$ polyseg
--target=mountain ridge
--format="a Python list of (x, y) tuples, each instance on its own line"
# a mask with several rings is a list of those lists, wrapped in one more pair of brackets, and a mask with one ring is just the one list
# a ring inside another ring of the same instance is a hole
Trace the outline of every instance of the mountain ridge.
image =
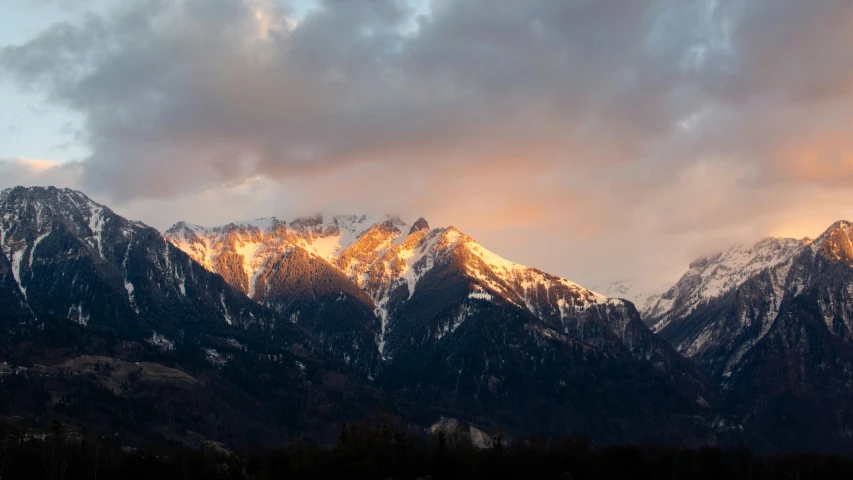
[[(484, 408), (512, 391), (503, 389), (516, 382), (516, 376), (552, 377), (552, 373), (530, 371), (524, 363), (549, 351), (548, 370), (564, 371), (568, 379), (585, 373), (571, 373), (571, 363), (586, 355), (610, 357), (627, 368), (636, 361), (643, 363), (636, 375), (668, 378), (664, 383), (675, 382), (686, 403), (675, 409), (681, 412), (716, 400), (700, 374), (663, 341), (655, 337), (642, 322), (632, 303), (611, 299), (563, 278), (504, 259), (453, 226), (434, 228), (423, 218), (411, 226), (394, 218), (377, 218), (372, 225), (362, 220), (357, 230), (341, 224), (340, 219), (367, 219), (363, 214), (330, 217), (316, 216), (307, 221), (274, 221), (275, 227), (262, 230), (243, 221), (186, 233), (186, 224), (178, 224), (164, 234), (171, 242), (200, 257), (241, 256), (233, 262), (253, 267), (245, 274), (262, 278), (257, 271), (272, 275), (296, 252), (315, 270), (333, 268), (349, 280), (349, 285), (335, 287), (342, 293), (353, 285), (369, 299), (352, 292), (345, 299), (371, 308), (375, 319), (362, 316), (362, 322), (371, 324), (372, 344), (369, 332), (354, 339), (352, 326), (343, 327), (337, 318), (311, 318), (328, 303), (314, 295), (314, 307), (301, 306), (284, 312), (322, 339), (348, 362), (358, 360), (384, 387), (411, 393), (417, 399), (431, 396), (434, 390), (445, 391), (452, 398), (464, 393), (465, 402)], [(440, 364), (440, 371), (471, 372), (470, 386), (460, 390), (461, 377), (433, 371)], [(258, 263), (247, 261), (241, 252), (264, 252), (276, 251)], [(273, 302), (270, 292), (254, 288), (254, 298), (263, 303)], [(448, 408), (459, 408), (460, 403), (437, 398), (433, 402), (445, 402)], [(524, 386), (538, 393), (545, 386), (536, 383)], [(510, 362), (514, 348), (527, 353)], [(492, 330), (505, 331), (506, 338), (493, 338)], [(579, 348), (574, 358), (561, 350), (568, 347), (572, 351)], [(207, 261), (207, 265), (216, 272), (217, 261)], [(198, 232), (208, 236), (203, 240), (192, 239)], [(280, 297), (292, 296), (292, 290), (282, 290)], [(537, 422), (537, 428), (553, 428)]]
[(843, 220), (834, 223), (815, 239), (764, 239), (751, 246), (738, 245), (693, 262), (682, 278), (662, 298), (672, 301), (667, 310), (644, 319), (683, 355), (695, 361), (719, 386), (730, 411), (748, 428), (774, 441), (779, 448), (787, 449), (806, 444), (833, 451), (853, 446), (849, 433), (853, 428), (853, 412), (849, 400), (853, 392), (848, 380), (853, 367), (853, 247), (851, 223)]
[[(287, 221), (268, 219), (207, 228), (180, 222), (163, 234), (142, 224), (128, 221), (72, 190), (19, 188), (3, 193), (0, 260), (0, 305), (7, 304), (0, 320), (21, 330), (0, 346), (21, 353), (19, 340), (41, 335), (39, 328), (65, 339), (60, 353), (33, 351), (27, 358), (44, 363), (41, 354), (69, 362), (71, 353), (122, 355), (126, 362), (138, 359), (139, 352), (169, 359), (213, 382), (199, 384), (193, 392), (208, 392), (213, 384), (233, 408), (239, 397), (252, 403), (254, 413), (228, 425), (228, 435), (246, 441), (239, 424), (247, 422), (269, 439), (280, 438), (264, 421), (269, 417), (295, 431), (328, 428), (328, 422), (382, 406), (410, 422), (427, 427), (443, 416), (503, 428), (513, 434), (586, 435), (604, 442), (662, 441), (695, 444), (739, 437), (703, 373), (644, 325), (632, 303), (606, 297), (563, 278), (504, 259), (454, 227), (433, 228), (424, 220), (412, 225), (387, 216), (310, 217)], [(15, 323), (14, 308), (31, 307), (42, 323)], [(194, 425), (218, 439), (214, 423), (198, 421)], [(81, 385), (73, 404), (83, 406), (88, 390)], [(191, 405), (191, 397), (180, 393), (180, 412)], [(67, 343), (82, 338), (73, 350)]]
[[(361, 300), (371, 306), (380, 319), (387, 318), (391, 292), (405, 283), (409, 298), (415, 291), (419, 278), (433, 266), (437, 258), (461, 244), (476, 267), (468, 266), (471, 274), (480, 278), (493, 293), (498, 292), (517, 305), (539, 314), (526, 298), (532, 283), (559, 285), (584, 297), (586, 302), (604, 303), (604, 297), (571, 281), (506, 260), (490, 251), (454, 227), (431, 228), (425, 219), (419, 217), (406, 236), (401, 229), (410, 226), (395, 216), (341, 215), (330, 216), (319, 215), (285, 221), (273, 217), (246, 222), (234, 222), (214, 227), (201, 227), (180, 221), (164, 232), (164, 236), (210, 270), (229, 278), (235, 268), (216, 264), (223, 257), (241, 257), (248, 282), (242, 279), (229, 281), (251, 297), (263, 302), (263, 296), (256, 295), (254, 282), (276, 257), (300, 249), (321, 259), (341, 272), (369, 296), (371, 301)], [(492, 294), (485, 291), (471, 294), (481, 299), (488, 299)], [(380, 337), (376, 342), (381, 354), (384, 346)]]

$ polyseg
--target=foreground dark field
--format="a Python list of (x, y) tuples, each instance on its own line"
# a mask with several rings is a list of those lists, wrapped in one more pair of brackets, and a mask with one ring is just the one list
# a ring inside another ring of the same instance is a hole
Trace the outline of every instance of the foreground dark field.
[(439, 433), (427, 436), (379, 424), (344, 425), (336, 445), (323, 446), (307, 441), (295, 441), (277, 449), (229, 452), (211, 443), (200, 449), (190, 449), (175, 445), (149, 445), (141, 449), (131, 449), (107, 438), (91, 438), (84, 429), (55, 422), (49, 433), (37, 433), (11, 426), (0, 425), (0, 479), (159, 479), (313, 479), (336, 478), (381, 479), (441, 479), (446, 478), (485, 479), (508, 478), (581, 479), (625, 478), (634, 479), (819, 479), (852, 478), (853, 461), (850, 457), (803, 454), (759, 456), (744, 448), (691, 450), (660, 447), (626, 446), (594, 447), (586, 439), (569, 437), (550, 439), (533, 437), (508, 443), (497, 434), (486, 449), (476, 449), (462, 432)]

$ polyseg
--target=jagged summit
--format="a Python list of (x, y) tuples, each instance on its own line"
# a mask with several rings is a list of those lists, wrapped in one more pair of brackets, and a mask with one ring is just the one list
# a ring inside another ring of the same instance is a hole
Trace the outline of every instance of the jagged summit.
[(833, 260), (853, 263), (853, 231), (853, 225), (848, 221), (842, 220), (834, 223), (816, 239), (810, 243), (811, 248), (829, 258)]
[(385, 222), (400, 227), (408, 225), (397, 216), (388, 214), (383, 215), (369, 214), (316, 214), (312, 216), (296, 217), (291, 220), (281, 219), (277, 217), (263, 217), (250, 220), (235, 221), (225, 224), (213, 226), (203, 226), (184, 221), (178, 221), (164, 233), (174, 233), (182, 229), (188, 228), (195, 231), (220, 232), (238, 229), (256, 229), (262, 231), (268, 231), (283, 226), (290, 229), (307, 231), (312, 230), (316, 232), (329, 231), (342, 228), (349, 231), (362, 231), (377, 223)]
[[(329, 262), (333, 262), (347, 249), (370, 230), (382, 228), (392, 230), (407, 226), (399, 217), (388, 215), (330, 215), (319, 214), (309, 217), (300, 217), (289, 221), (273, 217), (261, 218), (249, 221), (238, 221), (214, 227), (205, 227), (180, 221), (164, 232), (164, 236), (200, 263), (213, 271), (218, 271), (215, 262), (225, 253), (242, 256), (243, 270), (251, 278), (269, 259), (298, 247)], [(251, 295), (253, 291), (251, 279), (246, 282), (246, 292)]]
[[(432, 229), (424, 218), (419, 218), (404, 235), (401, 228), (408, 225), (395, 216), (345, 215), (319, 215), (312, 217), (300, 218), (287, 222), (272, 218), (235, 222), (215, 227), (205, 227), (179, 222), (165, 232), (165, 237), (212, 271), (242, 269), (247, 277), (245, 292), (251, 296), (255, 293), (254, 282), (268, 264), (279, 256), (298, 248), (331, 264), (348, 276), (361, 288), (366, 289), (377, 304), (381, 304), (384, 289), (390, 288), (390, 284), (404, 278), (413, 292), (421, 270), (431, 269), (435, 259), (422, 262), (425, 267), (414, 267), (426, 256), (458, 248), (466, 251), (466, 263), (472, 271), (488, 269), (506, 280), (522, 271), (528, 272), (539, 271), (510, 262), (487, 250), (455, 227)], [(230, 257), (231, 266), (222, 265), (222, 257)], [(576, 284), (560, 279), (564, 284), (579, 288)], [(604, 297), (597, 294), (589, 294), (590, 299)], [(235, 260), (242, 264), (241, 268), (232, 266)], [(493, 288), (507, 290), (496, 283)], [(473, 275), (484, 276), (480, 271)], [(526, 303), (521, 299), (516, 299), (521, 304)]]
[(430, 229), (428, 222), (422, 217), (415, 221), (410, 230), (409, 234)]

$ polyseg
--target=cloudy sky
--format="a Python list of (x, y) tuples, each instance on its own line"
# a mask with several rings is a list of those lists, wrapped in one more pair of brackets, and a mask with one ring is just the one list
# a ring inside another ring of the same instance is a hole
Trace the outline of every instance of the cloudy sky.
[(162, 229), (181, 219), (207, 225), (271, 215), (287, 217), (318, 212), (390, 212), (411, 219), (424, 215), (433, 226), (453, 224), (505, 257), (590, 285), (609, 280), (639, 278), (662, 282), (677, 279), (691, 259), (734, 242), (752, 241), (767, 235), (816, 236), (833, 221), (853, 215), (853, 1), (838, 0), (2, 0), (0, 28), (0, 186), (50, 184), (78, 188), (122, 214)]

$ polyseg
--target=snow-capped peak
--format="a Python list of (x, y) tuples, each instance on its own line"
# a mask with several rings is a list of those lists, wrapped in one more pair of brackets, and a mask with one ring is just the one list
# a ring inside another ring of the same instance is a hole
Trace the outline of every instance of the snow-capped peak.
[(24, 299), (27, 298), (26, 278), (31, 276), (36, 251), (41, 242), (51, 233), (56, 217), (73, 224), (76, 218), (91, 230), (89, 232), (81, 231), (80, 235), (89, 237), (93, 247), (100, 249), (103, 220), (102, 214), (110, 211), (105, 207), (96, 203), (80, 192), (52, 187), (14, 187), (5, 189), (0, 194), (0, 249), (11, 263), (13, 276)]
[[(299, 246), (327, 261), (332, 261), (369, 229), (378, 223), (389, 222), (401, 226), (407, 225), (397, 217), (389, 215), (318, 215), (310, 217), (300, 217), (289, 221), (271, 217), (232, 222), (228, 224), (211, 227), (205, 227), (184, 222), (179, 222), (165, 232), (165, 236), (178, 246), (185, 250), (193, 250), (186, 244), (198, 243), (203, 238), (207, 240), (207, 244), (225, 241), (229, 242), (240, 241), (244, 243), (266, 243), (272, 238), (284, 241), (287, 246)], [(197, 259), (209, 257), (210, 252), (202, 252), (200, 244), (195, 251), (188, 252)]]
[(296, 218), (289, 221), (272, 217), (246, 221), (238, 221), (214, 227), (205, 227), (184, 222), (177, 223), (165, 232), (164, 236), (175, 245), (210, 270), (222, 274), (224, 270), (231, 270), (234, 256), (240, 256), (244, 275), (236, 286), (253, 297), (255, 281), (262, 270), (272, 261), (296, 248), (302, 248), (310, 254), (332, 264), (336, 264), (347, 251), (373, 229), (380, 225), (387, 225), (394, 228), (407, 226), (399, 217), (388, 215), (319, 215)]
[[(503, 258), (479, 244), (469, 237), (464, 236), (463, 243), (468, 251), (481, 260), (495, 276), (511, 286), (514, 291), (524, 300), (527, 307), (531, 307), (530, 297), (535, 294), (537, 288), (542, 285), (548, 286), (561, 285), (581, 295), (582, 301), (589, 303), (604, 303), (608, 297), (570, 281), (553, 275), (548, 274), (539, 270), (512, 262)], [(506, 290), (503, 285), (496, 284), (488, 278), (483, 277), (482, 271), (477, 271), (469, 264), (470, 273), (484, 281), (497, 291)]]
[(770, 268), (788, 261), (802, 249), (804, 241), (791, 238), (766, 238), (752, 245), (735, 245), (711, 257), (700, 259), (690, 264), (690, 269), (687, 275), (693, 275), (701, 278), (700, 294), (704, 299), (715, 297), (739, 285), (753, 274), (764, 269)]
[(703, 302), (723, 295), (742, 284), (756, 274), (764, 270), (787, 264), (808, 244), (802, 239), (769, 237), (752, 244), (741, 244), (733, 246), (709, 256), (702, 257), (690, 263), (688, 271), (681, 277), (677, 283), (660, 296), (650, 296), (640, 310), (643, 318), (655, 331), (659, 331), (668, 325), (674, 318), (681, 318), (690, 313)]
[[(90, 248), (97, 260), (105, 262), (105, 230), (109, 229), (112, 236), (117, 233), (126, 238), (135, 228), (147, 228), (144, 224), (125, 220), (79, 191), (49, 187), (15, 187), (0, 191), (0, 251), (12, 264), (12, 273), (23, 299), (29, 302), (27, 285), (34, 281), (38, 269), (40, 249), (56, 230), (69, 232), (82, 242), (81, 249)], [(75, 316), (82, 320), (85, 316), (78, 304), (68, 312), (76, 312)]]
[[(373, 300), (379, 318), (387, 318), (391, 294), (402, 285), (408, 290), (407, 298), (414, 294), (421, 279), (436, 266), (454, 262), (463, 267), (478, 289), (477, 299), (503, 299), (538, 315), (542, 314), (543, 302), (555, 303), (551, 309), (560, 309), (560, 316), (584, 305), (605, 303), (609, 298), (565, 279), (507, 260), (487, 249), (454, 227), (431, 228), (425, 219), (419, 219), (410, 227), (398, 217), (361, 215), (319, 215), (286, 222), (275, 219), (265, 219), (252, 222), (235, 222), (224, 226), (208, 228), (179, 223), (165, 233), (168, 239), (213, 271), (233, 264), (234, 255), (241, 259), (247, 282), (232, 280), (249, 295), (253, 297), (255, 280), (270, 262), (296, 248), (300, 248), (338, 269)], [(539, 298), (547, 291), (546, 299)]]

